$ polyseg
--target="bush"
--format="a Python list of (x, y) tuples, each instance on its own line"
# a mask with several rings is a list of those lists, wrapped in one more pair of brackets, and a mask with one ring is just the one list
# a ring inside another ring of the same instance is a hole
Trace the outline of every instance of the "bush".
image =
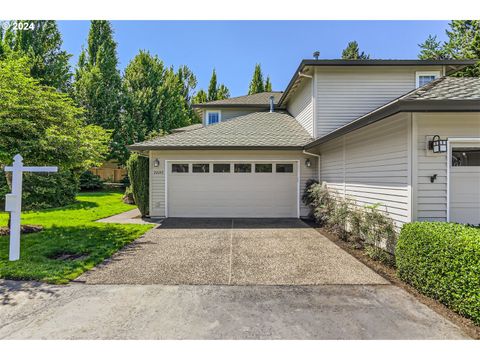
[(453, 310), (464, 316), (472, 319), (476, 324), (480, 326), (480, 229), (473, 228), (458, 224), (448, 223), (436, 223), (419, 222), (403, 225), (396, 248), (396, 264), (400, 278), (411, 285), (424, 294), (438, 300)]
[(99, 190), (103, 188), (104, 184), (100, 177), (99, 176), (94, 174), (90, 171), (86, 171), (81, 174), (80, 179), (80, 190)]
[(149, 211), (149, 159), (146, 157), (140, 156), (134, 152), (127, 162), (128, 177), (129, 177), (131, 184), (131, 188), (135, 202), (141, 212), (142, 216), (148, 215)]
[(317, 223), (328, 228), (332, 232), (343, 240), (365, 241), (368, 244), (386, 249), (388, 251), (393, 253), (396, 236), (395, 226), (393, 220), (387, 215), (379, 210), (379, 204), (364, 206), (357, 206), (354, 201), (329, 190), (326, 185), (313, 181), (308, 181), (302, 198), (305, 204), (309, 206), (313, 217)]
[(26, 210), (39, 209), (64, 206), (75, 202), (75, 198), (79, 187), (79, 176), (73, 172), (69, 171), (49, 174), (39, 174), (23, 173), (23, 186), (22, 209)]

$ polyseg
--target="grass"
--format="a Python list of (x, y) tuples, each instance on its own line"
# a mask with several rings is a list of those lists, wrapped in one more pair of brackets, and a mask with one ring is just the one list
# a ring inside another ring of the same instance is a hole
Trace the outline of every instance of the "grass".
[[(22, 235), (20, 260), (13, 262), (8, 261), (9, 236), (0, 236), (0, 278), (20, 280), (35, 280), (58, 284), (66, 283), (103, 261), (128, 243), (139, 237), (153, 226), (150, 225), (95, 223), (96, 220), (117, 214), (135, 208), (135, 206), (124, 204), (121, 200), (121, 194), (116, 192), (98, 192), (96, 193), (81, 193), (77, 198), (77, 202), (65, 207), (38, 211), (26, 212), (22, 214), (22, 224), (32, 224), (44, 226), (44, 230), (38, 233)], [(54, 256), (63, 253), (85, 255), (77, 260), (55, 260)], [(8, 213), (0, 213), (0, 226), (7, 226)]]

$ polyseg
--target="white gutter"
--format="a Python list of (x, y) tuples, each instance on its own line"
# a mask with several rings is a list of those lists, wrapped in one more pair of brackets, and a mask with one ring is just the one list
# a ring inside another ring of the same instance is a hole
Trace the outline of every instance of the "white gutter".
[(319, 183), (320, 183), (321, 171), (320, 167), (321, 155), (311, 153), (304, 150), (303, 149), (303, 154), (315, 157), (317, 157), (317, 174)]

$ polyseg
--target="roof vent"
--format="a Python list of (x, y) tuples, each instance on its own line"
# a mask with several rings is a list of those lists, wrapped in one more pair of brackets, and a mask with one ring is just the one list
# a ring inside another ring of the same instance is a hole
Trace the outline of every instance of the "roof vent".
[(320, 53), (319, 51), (315, 51), (313, 54), (314, 59), (317, 60), (319, 59)]
[(274, 97), (273, 95), (269, 97), (270, 108), (270, 112), (274, 112)]

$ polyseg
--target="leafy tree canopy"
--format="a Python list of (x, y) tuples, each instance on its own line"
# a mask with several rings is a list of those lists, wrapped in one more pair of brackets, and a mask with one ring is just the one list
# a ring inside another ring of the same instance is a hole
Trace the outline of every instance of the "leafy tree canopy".
[[(421, 49), (419, 56), (420, 59), (480, 59), (480, 20), (454, 20), (449, 23), (449, 29), (445, 30), (448, 37), (448, 41), (442, 42), (438, 41), (436, 36), (429, 36), (425, 42), (419, 45)], [(455, 76), (472, 76), (476, 77), (480, 76), (480, 61), (476, 64), (468, 67), (456, 73)]]
[(193, 98), (192, 102), (196, 104), (199, 103), (203, 103), (211, 101), (220, 100), (226, 99), (230, 97), (230, 93), (228, 88), (223, 84), (218, 85), (217, 81), (217, 77), (215, 69), (213, 69), (207, 92), (202, 89), (197, 92)]
[[(66, 92), (70, 86), (71, 74), (69, 62), (71, 55), (61, 49), (62, 43), (62, 38), (55, 21), (47, 20), (18, 20), (9, 22), (10, 26), (4, 32), (0, 29), (0, 58), (4, 54), (11, 50), (29, 58), (30, 72), (31, 76), (39, 80), (40, 84), (54, 87), (58, 90)], [(15, 23), (24, 23), (33, 24), (33, 29), (23, 30), (16, 30), (13, 25)]]
[(357, 41), (352, 41), (348, 43), (346, 48), (342, 51), (342, 59), (349, 60), (366, 60), (370, 58), (370, 55), (365, 53), (364, 51), (360, 52), (359, 47)]
[(67, 95), (60, 93), (51, 87), (44, 86), (30, 76), (29, 57), (20, 58), (8, 57), (0, 62), (0, 119), (0, 164), (9, 164), (15, 154), (19, 153), (25, 158), (25, 163), (37, 165), (41, 164), (58, 165), (61, 170), (82, 171), (99, 164), (106, 152), (109, 135), (106, 131), (97, 126), (85, 124), (81, 112)]

